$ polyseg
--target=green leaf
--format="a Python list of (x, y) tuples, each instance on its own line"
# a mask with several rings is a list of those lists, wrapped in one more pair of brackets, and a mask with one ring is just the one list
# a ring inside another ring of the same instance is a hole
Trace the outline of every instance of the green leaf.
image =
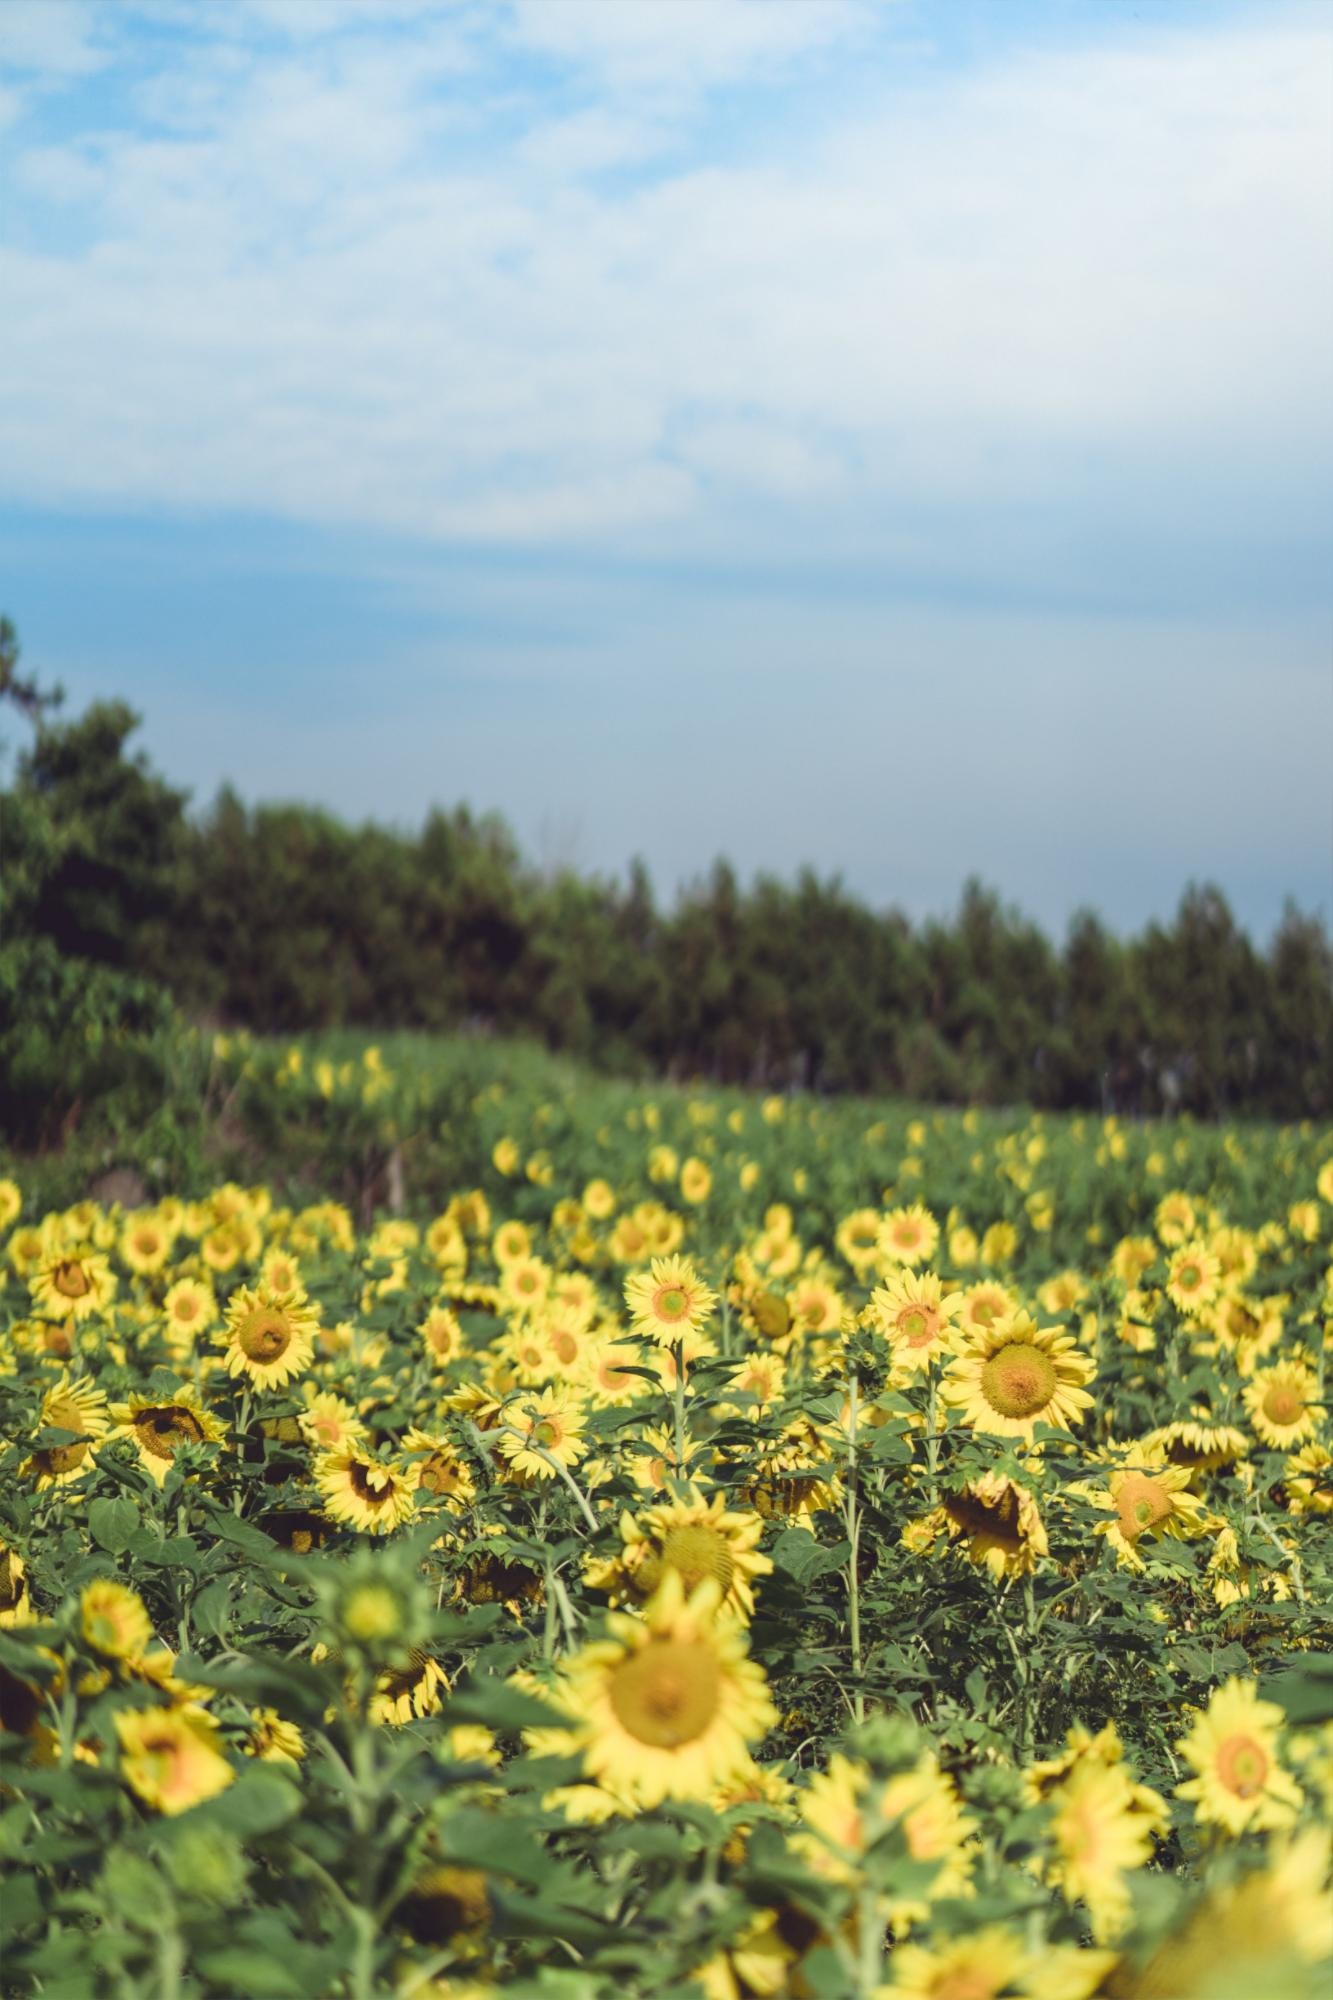
[(249, 1993), (284, 2000), (289, 1996), (303, 1996), (307, 1990), (280, 1960), (263, 1951), (242, 1945), (231, 1945), (198, 1954), (194, 1965), (203, 1976), (229, 1994)]
[(115, 1555), (125, 1552), (140, 1525), (139, 1511), (133, 1499), (124, 1494), (114, 1499), (97, 1499), (90, 1505), (88, 1519), (89, 1531), (94, 1541), (109, 1553)]
[(234, 1782), (208, 1804), (207, 1811), (211, 1820), (242, 1838), (269, 1832), (293, 1817), (302, 1809), (302, 1796), (298, 1786), (269, 1766), (260, 1764), (240, 1774)]

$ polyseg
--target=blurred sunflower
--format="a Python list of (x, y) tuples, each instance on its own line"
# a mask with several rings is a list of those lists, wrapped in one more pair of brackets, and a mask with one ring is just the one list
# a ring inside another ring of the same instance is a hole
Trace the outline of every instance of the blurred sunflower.
[(1287, 1359), (1255, 1376), (1243, 1389), (1243, 1399), (1252, 1424), (1261, 1441), (1277, 1450), (1288, 1450), (1308, 1440), (1317, 1429), (1320, 1409), (1318, 1380), (1313, 1371), (1299, 1360)]
[(104, 1254), (84, 1246), (77, 1249), (59, 1248), (47, 1253), (29, 1282), (35, 1309), (45, 1318), (81, 1320), (105, 1312), (115, 1295), (118, 1282)]
[(1289, 1824), (1303, 1800), (1298, 1785), (1280, 1763), (1276, 1738), (1285, 1716), (1276, 1704), (1259, 1700), (1256, 1682), (1233, 1677), (1215, 1691), (1205, 1712), (1197, 1717), (1188, 1735), (1175, 1746), (1197, 1775), (1176, 1787), (1177, 1796), (1194, 1802), (1198, 1821), (1219, 1825), (1235, 1836), (1252, 1829), (1273, 1829)]
[(120, 1771), (126, 1783), (149, 1807), (173, 1817), (218, 1794), (233, 1782), (236, 1772), (221, 1751), (218, 1724), (199, 1708), (153, 1709), (116, 1713), (114, 1721), (120, 1747)]
[(692, 1485), (679, 1497), (633, 1515), (627, 1509), (620, 1515), (621, 1552), (610, 1558), (590, 1560), (584, 1570), (591, 1588), (608, 1593), (614, 1602), (643, 1602), (655, 1594), (668, 1570), (678, 1573), (687, 1599), (706, 1578), (715, 1581), (721, 1595), (721, 1608), (747, 1621), (754, 1613), (753, 1582), (773, 1569), (772, 1561), (757, 1549), (765, 1525), (760, 1515), (728, 1509), (725, 1494), (717, 1493), (707, 1500)]
[(179, 1385), (166, 1397), (133, 1392), (125, 1403), (113, 1406), (110, 1414), (116, 1421), (111, 1436), (130, 1439), (137, 1447), (140, 1462), (159, 1487), (163, 1484), (177, 1454), (188, 1445), (222, 1440), (224, 1427), (204, 1409), (196, 1391), (187, 1385)]

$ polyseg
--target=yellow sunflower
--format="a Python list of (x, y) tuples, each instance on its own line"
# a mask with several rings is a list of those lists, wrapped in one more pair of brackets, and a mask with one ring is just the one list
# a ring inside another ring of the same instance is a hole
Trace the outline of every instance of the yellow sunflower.
[(22, 1208), (22, 1195), (18, 1183), (11, 1178), (0, 1179), (0, 1232), (8, 1230), (16, 1220)]
[(1137, 1545), (1142, 1539), (1161, 1535), (1186, 1540), (1204, 1531), (1208, 1519), (1202, 1500), (1190, 1490), (1191, 1470), (1168, 1463), (1164, 1446), (1130, 1446), (1122, 1463), (1109, 1473), (1105, 1487), (1093, 1487), (1088, 1495), (1115, 1517), (1096, 1526), (1093, 1532), (1105, 1536), (1123, 1566), (1139, 1570), (1145, 1567)]
[(1311, 1826), (1288, 1840), (1271, 1844), (1264, 1865), (1210, 1892), (1185, 1924), (1161, 1943), (1126, 1990), (1132, 2000), (1203, 2000), (1210, 1995), (1248, 1995), (1254, 2000), (1319, 1993), (1318, 1974), (1303, 1979), (1302, 1969), (1321, 1966), (1333, 1955), (1333, 1904), (1327, 1887), (1331, 1844), (1327, 1829)]
[(584, 1434), (586, 1411), (580, 1396), (562, 1387), (548, 1387), (535, 1396), (524, 1396), (504, 1408), (498, 1448), (515, 1473), (526, 1478), (550, 1479), (558, 1476), (555, 1465), (576, 1466), (587, 1450)]
[(380, 1463), (364, 1449), (349, 1447), (341, 1451), (323, 1454), (316, 1459), (313, 1469), (314, 1482), (323, 1497), (326, 1514), (332, 1519), (371, 1534), (387, 1534), (403, 1524), (415, 1511), (415, 1492), (420, 1474), (419, 1462), (402, 1465)]
[(16, 1551), (0, 1542), (0, 1629), (12, 1628), (35, 1622), (25, 1564)]
[(83, 1636), (90, 1647), (108, 1659), (131, 1662), (141, 1659), (154, 1636), (146, 1607), (136, 1591), (112, 1579), (97, 1578), (84, 1587), (80, 1600), (80, 1619)]
[(1303, 1799), (1298, 1786), (1279, 1761), (1277, 1737), (1284, 1718), (1280, 1706), (1258, 1699), (1257, 1683), (1233, 1677), (1213, 1694), (1207, 1710), (1196, 1719), (1190, 1733), (1175, 1746), (1198, 1775), (1176, 1787), (1177, 1796), (1193, 1801), (1199, 1821), (1219, 1825), (1235, 1836), (1251, 1829), (1273, 1829), (1289, 1824)]
[(883, 1285), (872, 1291), (866, 1319), (889, 1341), (897, 1368), (906, 1372), (921, 1372), (950, 1352), (954, 1343), (954, 1323), (964, 1302), (961, 1292), (945, 1293), (937, 1275), (905, 1270), (891, 1274)]
[(1022, 1992), (1019, 1980), (1029, 1961), (1023, 1942), (1001, 1925), (988, 1925), (967, 1937), (946, 1941), (934, 1950), (907, 1941), (896, 1945), (891, 1956), (889, 1984), (879, 1990), (879, 2000), (992, 2000)]
[(245, 1754), (264, 1761), (297, 1765), (306, 1753), (305, 1739), (299, 1726), (284, 1718), (274, 1708), (260, 1707), (251, 1711), (251, 1729), (242, 1747)]
[(438, 1367), (445, 1367), (464, 1356), (468, 1350), (468, 1339), (454, 1312), (441, 1304), (431, 1308), (416, 1330), (430, 1359)]
[(125, 1403), (113, 1406), (110, 1415), (116, 1420), (112, 1436), (128, 1438), (135, 1443), (141, 1463), (159, 1487), (163, 1485), (178, 1452), (188, 1445), (219, 1441), (224, 1435), (223, 1427), (203, 1407), (195, 1389), (181, 1384), (168, 1395), (149, 1396), (135, 1391)]
[(1243, 1398), (1254, 1429), (1262, 1442), (1277, 1450), (1289, 1450), (1310, 1438), (1317, 1428), (1320, 1410), (1318, 1383), (1314, 1372), (1299, 1360), (1288, 1359), (1256, 1375), (1244, 1388)]
[(879, 1255), (878, 1242), (882, 1218), (878, 1209), (863, 1208), (852, 1212), (840, 1221), (835, 1232), (835, 1245), (839, 1252), (858, 1276), (862, 1276), (875, 1267)]
[(217, 1317), (217, 1305), (211, 1286), (198, 1279), (183, 1277), (167, 1289), (163, 1304), (168, 1342), (177, 1350), (186, 1350), (192, 1347), (199, 1333), (213, 1324)]
[(653, 1259), (648, 1273), (637, 1273), (626, 1280), (624, 1290), (634, 1333), (668, 1346), (702, 1330), (714, 1308), (717, 1296), (702, 1282), (689, 1259), (674, 1256)]
[(117, 1281), (104, 1254), (90, 1248), (58, 1248), (48, 1253), (29, 1282), (36, 1311), (46, 1318), (80, 1320), (104, 1312), (115, 1296)]
[(765, 1524), (758, 1514), (729, 1510), (723, 1493), (706, 1500), (693, 1485), (680, 1497), (638, 1513), (622, 1512), (619, 1525), (623, 1547), (614, 1558), (589, 1560), (585, 1572), (591, 1588), (609, 1593), (613, 1602), (642, 1603), (656, 1593), (668, 1569), (678, 1573), (687, 1598), (708, 1577), (718, 1584), (722, 1608), (747, 1621), (754, 1614), (754, 1580), (772, 1571), (772, 1561), (757, 1549)]
[(939, 1768), (934, 1752), (924, 1750), (913, 1767), (877, 1782), (865, 1766), (834, 1752), (826, 1771), (814, 1774), (799, 1801), (803, 1830), (792, 1843), (815, 1873), (843, 1883), (858, 1881), (868, 1852), (888, 1828), (900, 1827), (911, 1860), (936, 1870), (920, 1896), (890, 1900), (885, 1907), (885, 1918), (899, 1931), (926, 1916), (930, 1900), (967, 1896), (976, 1853), (971, 1841), (976, 1824), (964, 1814), (956, 1786)]
[(24, 1475), (35, 1479), (38, 1490), (79, 1480), (93, 1470), (91, 1456), (95, 1444), (105, 1437), (108, 1426), (105, 1392), (85, 1377), (74, 1378), (66, 1371), (44, 1394), (40, 1412), (40, 1426), (44, 1429), (58, 1429), (76, 1434), (71, 1441), (34, 1451), (22, 1467)]
[(986, 1472), (968, 1483), (961, 1491), (945, 1496), (940, 1509), (948, 1539), (960, 1545), (971, 1563), (985, 1567), (998, 1582), (1004, 1577), (1030, 1575), (1048, 1551), (1048, 1539), (1034, 1494), (1003, 1474)]
[(400, 1726), (414, 1719), (438, 1713), (449, 1688), (448, 1678), (437, 1660), (420, 1648), (414, 1648), (404, 1668), (387, 1670), (377, 1678), (367, 1709), (368, 1718), (373, 1723)]
[(703, 1799), (749, 1761), (749, 1746), (777, 1722), (762, 1669), (747, 1657), (742, 1629), (736, 1622), (715, 1617), (721, 1594), (717, 1582), (705, 1580), (686, 1601), (679, 1573), (670, 1568), (640, 1617), (612, 1613), (606, 1639), (588, 1645), (567, 1667), (560, 1705), (579, 1719), (577, 1739), (588, 1775), (647, 1809), (670, 1797)]
[(1150, 1432), (1141, 1442), (1145, 1449), (1160, 1445), (1170, 1463), (1187, 1467), (1193, 1472), (1217, 1471), (1246, 1456), (1250, 1449), (1250, 1441), (1244, 1432), (1233, 1426), (1213, 1421), (1205, 1410), (1199, 1410), (1189, 1417), (1175, 1420)]
[(1099, 1943), (1112, 1942), (1125, 1927), (1131, 1910), (1126, 1877), (1152, 1857), (1154, 1833), (1161, 1830), (1166, 1813), (1155, 1818), (1140, 1808), (1136, 1787), (1123, 1767), (1086, 1756), (1078, 1758), (1067, 1773), (1045, 1795), (1052, 1809), (1053, 1860), (1046, 1874), (1070, 1902), (1082, 1902), (1088, 1910), (1094, 1939)]
[(1283, 1477), (1288, 1509), (1293, 1514), (1333, 1514), (1333, 1452), (1321, 1443), (1315, 1442), (1306, 1445), (1287, 1459)]
[(224, 1313), (228, 1337), (224, 1359), (228, 1372), (259, 1388), (280, 1387), (311, 1364), (318, 1318), (315, 1309), (301, 1293), (277, 1293), (240, 1286), (233, 1294)]
[(1095, 1364), (1061, 1328), (1039, 1328), (1027, 1313), (1020, 1311), (973, 1335), (965, 1349), (948, 1363), (942, 1394), (978, 1430), (994, 1435), (1031, 1437), (1038, 1421), (1059, 1429), (1079, 1421), (1093, 1400), (1085, 1386), (1095, 1374)]
[(412, 1426), (404, 1435), (401, 1447), (406, 1458), (421, 1460), (417, 1492), (438, 1503), (448, 1503), (460, 1510), (470, 1505), (476, 1494), (475, 1478), (470, 1468), (447, 1437)]
[(939, 1241), (939, 1224), (924, 1206), (917, 1203), (889, 1211), (881, 1224), (877, 1244), (878, 1257), (887, 1264), (916, 1265), (927, 1262), (933, 1257)]
[(219, 1793), (232, 1783), (236, 1772), (221, 1751), (218, 1724), (198, 1708), (154, 1709), (116, 1713), (114, 1720), (120, 1744), (120, 1770), (125, 1782), (146, 1804), (165, 1815), (175, 1816)]
[(1221, 1270), (1220, 1261), (1203, 1242), (1196, 1240), (1184, 1244), (1175, 1251), (1169, 1262), (1164, 1290), (1178, 1309), (1189, 1316), (1196, 1317), (1204, 1313), (1216, 1298)]

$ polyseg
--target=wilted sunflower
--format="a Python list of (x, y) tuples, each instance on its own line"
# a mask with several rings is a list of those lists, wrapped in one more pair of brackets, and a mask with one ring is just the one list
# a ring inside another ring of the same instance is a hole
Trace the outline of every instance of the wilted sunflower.
[(378, 1461), (365, 1450), (352, 1447), (317, 1457), (313, 1469), (314, 1482), (323, 1497), (328, 1517), (366, 1533), (388, 1534), (410, 1518), (416, 1509), (414, 1496), (420, 1473), (419, 1463), (387, 1464)]
[(686, 1600), (678, 1571), (669, 1569), (640, 1617), (612, 1613), (606, 1639), (589, 1644), (566, 1668), (560, 1704), (579, 1720), (577, 1738), (588, 1774), (647, 1809), (669, 1797), (702, 1799), (749, 1761), (749, 1746), (777, 1721), (761, 1666), (747, 1658), (742, 1628), (733, 1620), (718, 1620), (719, 1585), (706, 1580)]
[(179, 1384), (169, 1396), (149, 1396), (135, 1391), (126, 1402), (112, 1407), (111, 1414), (116, 1423), (111, 1436), (134, 1441), (141, 1463), (159, 1487), (163, 1485), (177, 1454), (188, 1445), (219, 1441), (224, 1435), (223, 1426), (204, 1409), (194, 1388)]
[(753, 1581), (772, 1571), (772, 1561), (757, 1549), (765, 1524), (758, 1514), (729, 1510), (723, 1493), (706, 1500), (693, 1486), (683, 1496), (634, 1515), (626, 1509), (620, 1516), (621, 1552), (613, 1558), (589, 1561), (585, 1573), (591, 1588), (609, 1593), (614, 1604), (628, 1600), (640, 1604), (655, 1594), (668, 1570), (678, 1573), (687, 1597), (708, 1577), (718, 1584), (722, 1608), (748, 1621), (754, 1610)]
[(1310, 1438), (1317, 1428), (1320, 1410), (1318, 1382), (1314, 1372), (1299, 1360), (1287, 1359), (1255, 1376), (1243, 1390), (1243, 1398), (1255, 1431), (1264, 1443), (1277, 1450), (1289, 1450)]
[(48, 1253), (29, 1282), (35, 1309), (46, 1318), (80, 1320), (105, 1311), (117, 1290), (117, 1280), (105, 1256), (94, 1249), (84, 1248), (58, 1248)]
[(1207, 1710), (1196, 1719), (1190, 1733), (1175, 1746), (1198, 1775), (1176, 1787), (1177, 1796), (1194, 1801), (1198, 1820), (1220, 1825), (1235, 1836), (1252, 1829), (1272, 1829), (1289, 1824), (1303, 1799), (1299, 1787), (1279, 1761), (1277, 1735), (1285, 1717), (1279, 1705), (1258, 1699), (1257, 1683), (1234, 1676), (1213, 1693)]
[(921, 1372), (951, 1352), (954, 1342), (954, 1324), (964, 1302), (962, 1292), (945, 1293), (937, 1275), (906, 1270), (891, 1274), (883, 1285), (872, 1291), (866, 1319), (889, 1341), (897, 1369), (908, 1372)]
[(120, 1768), (123, 1779), (146, 1804), (165, 1815), (175, 1816), (219, 1793), (232, 1783), (236, 1772), (221, 1751), (218, 1724), (198, 1708), (154, 1709), (116, 1713), (114, 1720), (120, 1743)]
[(105, 1392), (87, 1378), (72, 1378), (67, 1370), (44, 1394), (40, 1412), (40, 1427), (77, 1433), (72, 1441), (33, 1452), (22, 1468), (24, 1475), (34, 1478), (38, 1490), (82, 1479), (92, 1470), (91, 1451), (105, 1435), (108, 1427)]
[(241, 1375), (258, 1388), (280, 1387), (311, 1364), (317, 1321), (316, 1310), (301, 1292), (281, 1293), (241, 1286), (234, 1292), (226, 1307), (225, 1320), (228, 1337), (224, 1360), (230, 1375)]
[(971, 1337), (966, 1348), (948, 1363), (942, 1394), (976, 1429), (993, 1435), (1031, 1437), (1038, 1421), (1059, 1429), (1079, 1421), (1093, 1400), (1085, 1386), (1095, 1374), (1095, 1364), (1061, 1328), (1040, 1328), (1026, 1312), (1019, 1311)]
[(701, 1332), (716, 1305), (716, 1295), (702, 1282), (689, 1259), (674, 1256), (653, 1259), (648, 1273), (639, 1272), (626, 1280), (624, 1291), (634, 1333), (666, 1345), (682, 1340), (688, 1334)]

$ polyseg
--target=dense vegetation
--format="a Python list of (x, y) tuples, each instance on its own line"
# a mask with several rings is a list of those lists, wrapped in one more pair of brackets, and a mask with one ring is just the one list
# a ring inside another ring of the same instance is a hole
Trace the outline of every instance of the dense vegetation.
[(228, 790), (200, 814), (130, 746), (138, 718), (119, 702), (61, 721), (54, 698), (20, 677), (13, 629), (0, 621), (0, 688), (23, 743), (1, 803), (4, 863), (0, 907), (0, 1063), (7, 1076), (6, 1128), (27, 1143), (53, 1140), (82, 1105), (102, 1099), (129, 1042), (164, 1026), (174, 1005), (191, 1018), (272, 1033), (359, 1025), (524, 1034), (604, 1068), (785, 1088), (895, 1092), (920, 1100), (1200, 1115), (1319, 1116), (1333, 1104), (1333, 952), (1322, 924), (1290, 909), (1266, 952), (1255, 948), (1214, 888), (1190, 889), (1173, 923), (1120, 942), (1090, 913), (1075, 920), (1061, 949), (980, 885), (969, 885), (954, 920), (913, 926), (901, 914), (871, 912), (835, 882), (759, 880), (745, 891), (724, 862), (669, 910), (659, 908), (642, 866), (621, 883), (543, 875), (524, 863), (503, 823), (461, 807), (433, 812), (417, 835), (361, 826), (301, 805), (245, 805)]

